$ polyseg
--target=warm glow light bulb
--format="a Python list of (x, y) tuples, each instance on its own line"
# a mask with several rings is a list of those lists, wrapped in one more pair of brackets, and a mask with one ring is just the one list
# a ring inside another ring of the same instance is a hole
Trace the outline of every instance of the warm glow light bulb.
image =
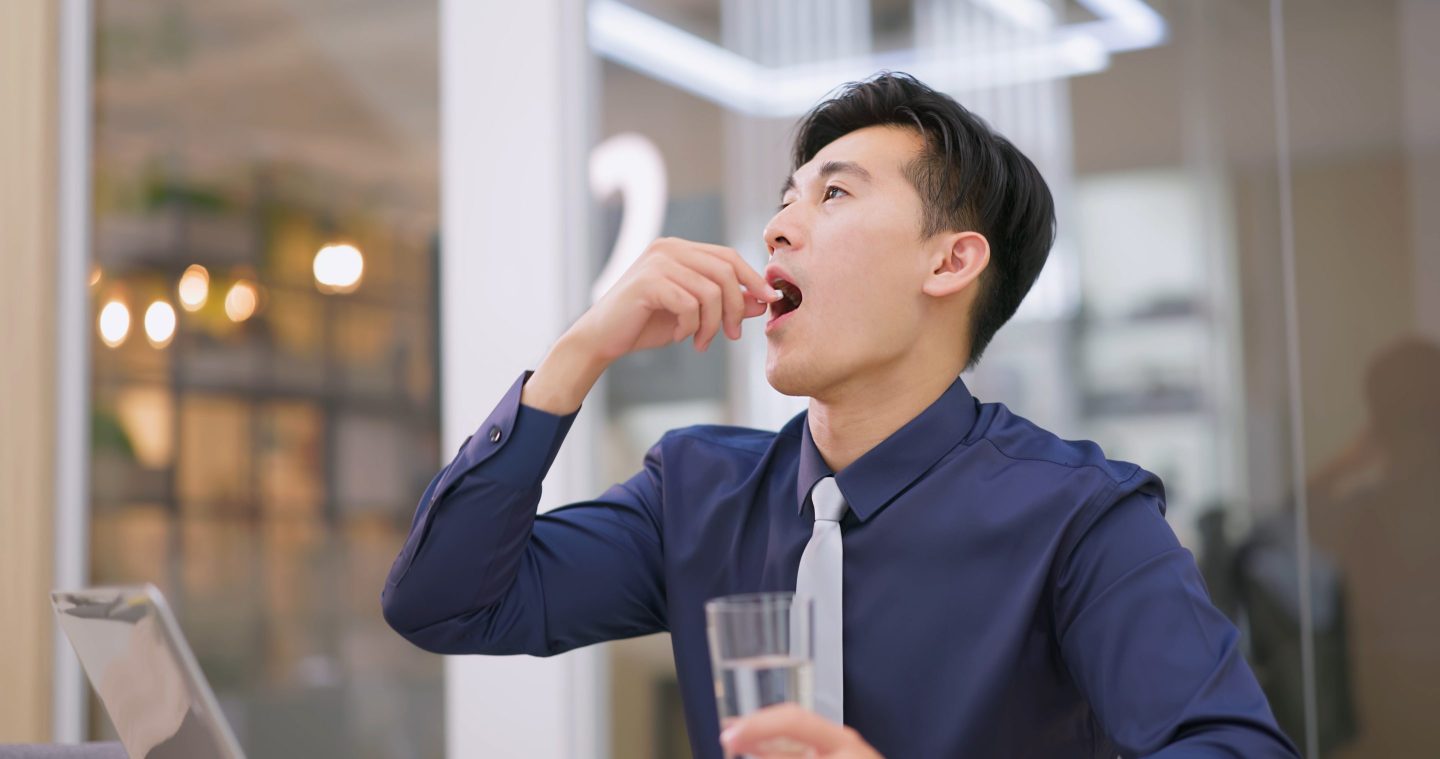
[(313, 271), (317, 286), (323, 293), (352, 293), (358, 286), (363, 273), (364, 264), (361, 252), (353, 245), (345, 243), (337, 243), (324, 246), (315, 255), (313, 263)]
[(225, 312), (230, 319), (235, 322), (242, 322), (251, 317), (254, 313), (258, 304), (258, 293), (254, 285), (244, 280), (238, 280), (232, 285), (225, 298)]
[(182, 308), (191, 312), (199, 310), (208, 299), (209, 285), (209, 276), (208, 271), (204, 266), (196, 264), (188, 267), (181, 277), (177, 288), (178, 296)]
[(147, 338), (153, 347), (162, 348), (169, 344), (175, 333), (177, 320), (175, 310), (167, 301), (157, 300), (147, 308), (144, 318), (144, 326)]
[(128, 335), (130, 324), (130, 313), (125, 304), (117, 300), (112, 300), (103, 307), (98, 318), (98, 327), (103, 343), (112, 348), (117, 347), (123, 343)]

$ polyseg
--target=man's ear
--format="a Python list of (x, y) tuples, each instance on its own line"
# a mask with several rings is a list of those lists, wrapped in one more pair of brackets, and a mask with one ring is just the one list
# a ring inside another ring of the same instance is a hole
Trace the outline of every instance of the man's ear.
[(942, 246), (935, 249), (929, 264), (931, 270), (921, 289), (927, 294), (936, 297), (944, 297), (960, 292), (970, 286), (987, 267), (990, 259), (990, 247), (987, 239), (977, 232), (967, 231), (941, 236)]

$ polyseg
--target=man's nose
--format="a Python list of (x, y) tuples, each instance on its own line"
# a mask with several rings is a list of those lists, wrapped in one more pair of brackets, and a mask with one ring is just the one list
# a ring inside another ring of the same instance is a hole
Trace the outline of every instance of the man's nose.
[(797, 239), (793, 225), (786, 220), (781, 219), (784, 213), (782, 210), (766, 227), (764, 231), (764, 238), (771, 257), (777, 249), (783, 247), (793, 247)]

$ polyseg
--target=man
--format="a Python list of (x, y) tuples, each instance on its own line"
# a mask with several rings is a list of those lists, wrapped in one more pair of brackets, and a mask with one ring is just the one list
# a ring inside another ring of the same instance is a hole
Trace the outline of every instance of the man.
[[(884, 74), (848, 87), (801, 121), (780, 208), (764, 232), (771, 260), (762, 277), (732, 249), (674, 239), (659, 239), (511, 390), (427, 490), (382, 594), (385, 618), (413, 643), (434, 652), (550, 655), (599, 641), (670, 631), (695, 756), (720, 757), (721, 738), (705, 638), (703, 602), (741, 592), (799, 589), (843, 624), (816, 624), (816, 713), (778, 706), (726, 727), (724, 746), (731, 753), (763, 754), (777, 737), (801, 742), (823, 757), (1293, 756), (1237, 646), (1237, 632), (1210, 603), (1192, 558), (1164, 522), (1162, 484), (1134, 464), (1110, 461), (1092, 443), (1063, 441), (997, 405), (976, 402), (959, 378), (1017, 307), (1043, 266), (1054, 237), (1053, 199), (1033, 163), (954, 100), (903, 74)], [(811, 399), (778, 433), (714, 425), (672, 430), (649, 450), (642, 471), (595, 499), (534, 516), (541, 482), (584, 398), (604, 369), (622, 355), (690, 338), (704, 351), (719, 334), (739, 339), (742, 321), (768, 312), (766, 378), (779, 392)]]

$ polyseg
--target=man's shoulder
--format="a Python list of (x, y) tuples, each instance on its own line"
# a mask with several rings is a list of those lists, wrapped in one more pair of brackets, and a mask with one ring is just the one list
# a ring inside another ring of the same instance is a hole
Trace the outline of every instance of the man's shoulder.
[(1166, 511), (1165, 488), (1159, 477), (1135, 463), (1110, 458), (1100, 445), (1089, 439), (1067, 439), (997, 403), (982, 404), (982, 411), (970, 438), (971, 448), (984, 445), (1003, 465), (998, 479), (1020, 484), (1039, 497), (1069, 536), (1065, 542), (1071, 546), (1105, 514), (1134, 496), (1144, 498), (1163, 517)]
[(974, 430), (969, 437), (972, 444), (987, 445), (998, 455), (1026, 469), (1050, 470), (1054, 472), (1074, 471), (1093, 474), (1104, 482), (1116, 485), (1142, 477), (1154, 477), (1133, 462), (1109, 458), (1100, 445), (1090, 439), (1067, 439), (1027, 418), (1015, 413), (1002, 403), (983, 403)]
[(662, 449), (681, 448), (691, 451), (708, 449), (717, 452), (732, 452), (762, 457), (773, 445), (780, 434), (775, 431), (732, 425), (708, 424), (697, 424), (670, 430), (664, 434), (658, 444)]

